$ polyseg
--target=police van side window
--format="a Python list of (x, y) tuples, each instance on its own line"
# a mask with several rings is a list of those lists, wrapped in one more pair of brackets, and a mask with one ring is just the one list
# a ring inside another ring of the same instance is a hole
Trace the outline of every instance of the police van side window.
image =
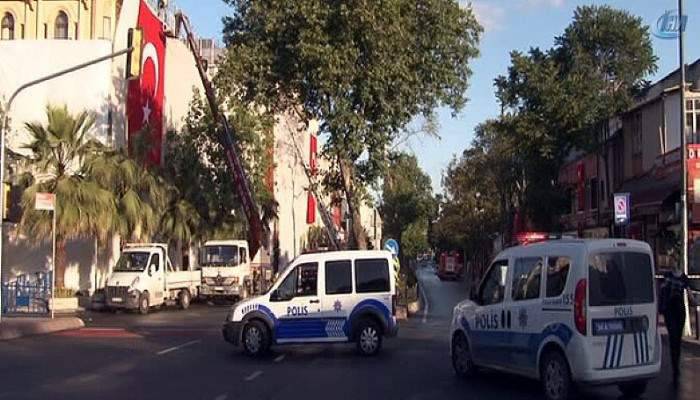
[(543, 259), (538, 257), (531, 258), (521, 258), (515, 260), (512, 289), (512, 297), (513, 301), (518, 301), (540, 298), (541, 270), (542, 272)]
[(352, 293), (352, 274), (351, 261), (347, 260), (343, 260), (341, 261), (329, 261), (325, 263), (325, 286), (326, 294), (330, 295), (345, 294)]
[(317, 277), (318, 267), (316, 263), (310, 263), (308, 264), (303, 264), (297, 267), (298, 275), (296, 297), (311, 296), (317, 296)]
[(366, 293), (389, 292), (390, 290), (389, 273), (389, 268), (387, 259), (359, 259), (355, 261), (355, 269), (356, 291), (358, 293)]
[(491, 266), (486, 277), (481, 286), (479, 293), (479, 301), (481, 305), (487, 305), (500, 303), (503, 301), (505, 293), (508, 262), (507, 260), (500, 260), (494, 262)]
[(546, 297), (557, 297), (561, 296), (565, 288), (571, 264), (571, 259), (568, 257), (559, 257), (556, 256), (548, 258), (546, 284)]

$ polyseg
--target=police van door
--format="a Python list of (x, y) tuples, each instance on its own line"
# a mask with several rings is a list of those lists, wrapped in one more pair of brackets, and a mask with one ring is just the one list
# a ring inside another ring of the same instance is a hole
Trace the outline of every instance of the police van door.
[(324, 291), (322, 298), (322, 317), (325, 321), (325, 341), (332, 342), (348, 340), (346, 333), (349, 313), (357, 303), (356, 297), (353, 293), (353, 283), (352, 262), (349, 260), (329, 260), (325, 262), (323, 273), (324, 277), (323, 281)]
[(471, 327), (470, 337), (473, 357), (479, 364), (500, 366), (508, 364), (508, 351), (502, 351), (502, 346), (506, 344), (505, 329), (506, 325), (505, 302), (509, 260), (496, 260), (490, 267), (485, 278), (482, 282), (477, 295), (477, 305), (473, 319), (470, 323)]
[(514, 259), (510, 301), (506, 311), (506, 328), (510, 333), (509, 347), (511, 358), (511, 368), (532, 373), (536, 367), (537, 347), (532, 345), (537, 342), (532, 340), (542, 331), (541, 295), (543, 282), (542, 275), (544, 263), (543, 257), (535, 256), (527, 256)]
[(271, 304), (272, 310), (276, 317), (275, 338), (277, 343), (308, 342), (317, 341), (325, 337), (325, 324), (321, 318), (321, 303), (318, 291), (319, 272), (318, 263), (302, 263), (291, 270), (276, 290), (274, 300), (271, 296)]

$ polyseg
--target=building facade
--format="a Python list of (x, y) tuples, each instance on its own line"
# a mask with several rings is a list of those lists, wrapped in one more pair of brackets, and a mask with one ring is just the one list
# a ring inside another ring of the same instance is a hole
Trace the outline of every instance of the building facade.
[[(559, 182), (567, 191), (570, 202), (570, 211), (561, 218), (563, 230), (584, 237), (627, 237), (647, 241), (655, 251), (657, 268), (670, 269), (675, 261), (669, 255), (676, 244), (675, 237), (680, 231), (681, 156), (680, 141), (680, 75), (678, 69), (650, 86), (629, 110), (602, 125), (600, 131), (600, 147), (591, 153), (574, 152), (560, 171)], [(685, 129), (690, 157), (694, 155), (700, 135), (700, 59), (687, 66)], [(688, 168), (688, 197), (690, 213), (690, 239), (698, 256), (690, 259), (693, 269), (700, 273), (700, 223), (700, 195), (694, 196), (694, 181), (700, 189), (700, 168)], [(630, 222), (624, 226), (615, 226), (612, 201), (614, 193), (630, 193)], [(696, 165), (690, 160), (689, 167)]]
[(99, 39), (112, 40), (118, 21), (122, 0), (0, 0), (0, 11), (1, 25), (0, 40), (11, 40), (26, 39), (30, 40), (49, 39), (78, 40), (92, 40)]

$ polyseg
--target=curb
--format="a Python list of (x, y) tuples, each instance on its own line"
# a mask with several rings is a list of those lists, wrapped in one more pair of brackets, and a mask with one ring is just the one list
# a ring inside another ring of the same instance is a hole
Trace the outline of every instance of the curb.
[(693, 339), (695, 338), (683, 337), (681, 345), (683, 349), (688, 351), (697, 355), (700, 355), (700, 341)]
[(79, 329), (85, 326), (84, 322), (80, 318), (74, 317), (60, 317), (55, 319), (37, 319), (25, 318), (14, 320), (11, 318), (7, 318), (0, 322), (0, 340), (9, 340), (29, 336), (47, 334), (62, 331)]

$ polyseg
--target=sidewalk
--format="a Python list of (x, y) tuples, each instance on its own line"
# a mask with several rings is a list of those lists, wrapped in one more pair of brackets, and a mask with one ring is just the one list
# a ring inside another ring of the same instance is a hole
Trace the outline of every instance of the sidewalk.
[(72, 316), (58, 317), (54, 319), (46, 318), (20, 317), (9, 317), (3, 316), (0, 326), (0, 341), (14, 339), (26, 336), (46, 334), (60, 331), (78, 329), (84, 327), (84, 323), (81, 319)]

